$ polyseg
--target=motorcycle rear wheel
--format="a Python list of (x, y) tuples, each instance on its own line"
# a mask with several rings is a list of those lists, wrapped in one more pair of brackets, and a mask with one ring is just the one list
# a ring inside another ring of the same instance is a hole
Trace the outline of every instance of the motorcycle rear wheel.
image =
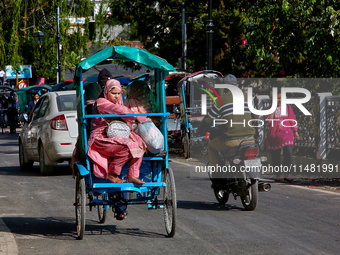
[(256, 207), (258, 202), (258, 181), (257, 181), (249, 187), (248, 192), (247, 190), (247, 195), (243, 196), (240, 196), (241, 200), (242, 203), (246, 211), (251, 211), (255, 210)]
[(214, 189), (214, 194), (218, 202), (218, 203), (222, 205), (227, 203), (229, 199), (229, 193), (225, 190), (221, 190), (214, 188), (213, 191)]

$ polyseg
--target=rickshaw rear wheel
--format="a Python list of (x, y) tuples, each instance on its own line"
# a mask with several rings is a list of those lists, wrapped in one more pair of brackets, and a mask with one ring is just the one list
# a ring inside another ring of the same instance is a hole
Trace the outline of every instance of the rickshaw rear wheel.
[(75, 201), (76, 219), (77, 239), (82, 241), (85, 229), (85, 224), (86, 210), (85, 212), (86, 204), (86, 197), (85, 180), (83, 176), (81, 176), (78, 172), (76, 179), (76, 188)]
[(172, 169), (170, 168), (169, 168), (165, 170), (164, 179), (166, 186), (165, 185), (164, 190), (163, 197), (164, 205), (163, 209), (164, 213), (165, 226), (168, 237), (173, 237), (175, 233), (176, 222), (177, 216), (177, 205), (176, 194), (175, 181)]
[[(106, 216), (107, 210), (108, 205), (97, 205), (98, 214), (99, 222), (100, 223), (104, 224), (106, 220)], [(105, 200), (107, 199), (107, 195), (105, 194), (100, 194), (99, 196), (98, 194), (98, 199)]]

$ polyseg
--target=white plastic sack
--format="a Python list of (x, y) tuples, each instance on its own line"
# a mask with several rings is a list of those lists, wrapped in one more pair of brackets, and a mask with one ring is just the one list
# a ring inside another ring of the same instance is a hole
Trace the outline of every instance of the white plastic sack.
[(134, 131), (142, 138), (146, 145), (148, 151), (154, 154), (157, 154), (164, 150), (164, 137), (162, 133), (160, 131), (155, 125), (152, 121), (147, 121), (145, 122), (139, 123), (137, 129)]

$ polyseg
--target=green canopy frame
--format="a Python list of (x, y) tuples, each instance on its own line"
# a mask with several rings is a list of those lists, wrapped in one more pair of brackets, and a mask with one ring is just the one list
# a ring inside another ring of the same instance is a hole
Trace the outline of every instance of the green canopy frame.
[[(157, 98), (157, 103), (160, 107), (160, 112), (165, 113), (166, 109), (165, 100), (164, 78), (168, 75), (169, 71), (177, 71), (174, 67), (165, 60), (157, 56), (152, 54), (145, 50), (126, 46), (111, 46), (96, 53), (79, 63), (76, 68), (74, 83), (76, 87), (77, 95), (77, 105), (79, 138), (79, 158), (81, 161), (85, 160), (85, 153), (87, 150), (84, 139), (86, 130), (84, 127), (86, 124), (84, 106), (84, 98), (83, 74), (91, 68), (107, 59), (110, 59), (138, 63), (154, 72), (155, 78), (155, 86)], [(166, 132), (166, 123), (162, 126)]]

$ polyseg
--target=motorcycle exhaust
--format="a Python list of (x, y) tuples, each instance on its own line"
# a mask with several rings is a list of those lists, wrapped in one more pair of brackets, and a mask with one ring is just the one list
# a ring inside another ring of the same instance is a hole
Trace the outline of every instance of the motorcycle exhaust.
[(271, 189), (271, 185), (268, 183), (266, 183), (262, 182), (258, 184), (258, 191), (261, 192), (267, 192)]

